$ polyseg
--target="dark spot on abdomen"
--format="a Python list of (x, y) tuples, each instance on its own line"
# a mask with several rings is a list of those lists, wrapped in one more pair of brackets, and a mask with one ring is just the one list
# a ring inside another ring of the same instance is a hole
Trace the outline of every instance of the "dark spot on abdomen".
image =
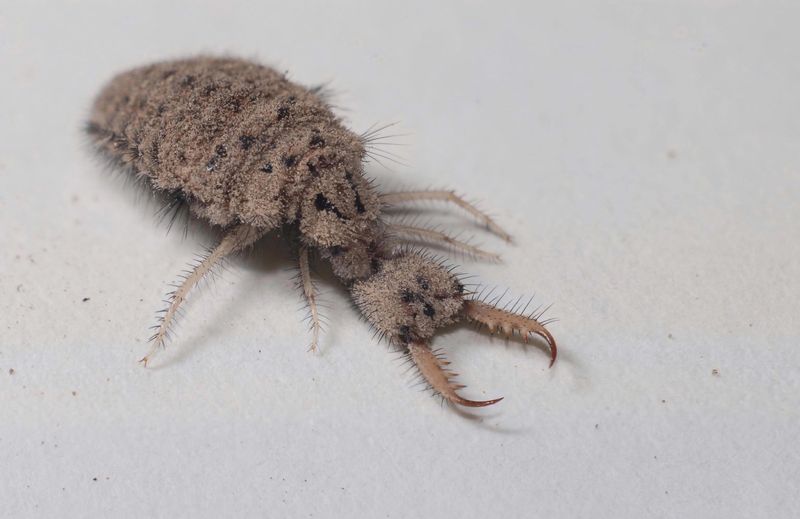
[(335, 205), (330, 202), (322, 193), (318, 193), (315, 199), (315, 206), (318, 211), (327, 211), (331, 212), (341, 219), (344, 219), (344, 217)]
[(358, 213), (361, 214), (365, 213), (365, 208), (360, 198), (358, 191), (356, 191), (355, 194), (355, 205)]
[(242, 149), (246, 150), (249, 149), (256, 140), (256, 138), (250, 135), (241, 135), (239, 138), (239, 142)]
[(401, 342), (407, 345), (411, 340), (410, 328), (406, 325), (399, 326), (399, 333), (398, 337)]
[(155, 139), (152, 143), (150, 149), (150, 158), (153, 164), (157, 166), (160, 165), (160, 161), (159, 157), (160, 149), (159, 140)]

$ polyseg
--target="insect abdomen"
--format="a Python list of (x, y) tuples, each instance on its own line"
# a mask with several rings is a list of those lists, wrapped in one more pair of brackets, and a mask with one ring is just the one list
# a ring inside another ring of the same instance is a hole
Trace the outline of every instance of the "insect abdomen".
[(273, 69), (242, 60), (222, 58), (195, 58), (159, 63), (117, 75), (99, 94), (92, 109), (88, 130), (100, 147), (116, 161), (130, 166), (139, 175), (147, 178), (155, 189), (181, 194), (188, 202), (193, 211), (213, 224), (228, 225), (237, 222), (247, 222), (259, 227), (273, 227), (294, 214), (309, 174), (304, 162), (308, 156), (324, 146), (342, 145), (354, 154), (362, 152), (357, 137), (342, 143), (342, 136), (348, 134), (328, 107), (315, 93), (291, 82)]

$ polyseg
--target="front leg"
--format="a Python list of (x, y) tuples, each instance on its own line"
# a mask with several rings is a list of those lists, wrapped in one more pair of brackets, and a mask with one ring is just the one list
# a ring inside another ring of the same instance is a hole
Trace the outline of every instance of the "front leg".
[(463, 209), (477, 219), (491, 232), (497, 235), (509, 243), (512, 237), (496, 223), (493, 218), (451, 190), (426, 190), (424, 191), (411, 191), (384, 193), (380, 195), (381, 202), (387, 205), (428, 200), (435, 201), (440, 201), (454, 204)]

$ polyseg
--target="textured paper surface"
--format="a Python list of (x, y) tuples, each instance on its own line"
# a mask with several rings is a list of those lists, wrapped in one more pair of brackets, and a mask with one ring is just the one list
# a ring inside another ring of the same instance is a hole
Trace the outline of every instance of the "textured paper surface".
[[(527, 3), (301, 3), (19, 2), (0, 5), (0, 357), (0, 515), (11, 517), (771, 517), (795, 517), (799, 508), (800, 231), (800, 42), (796, 28), (800, 8), (788, 3), (744, 4), (708, 1), (647, 5), (639, 2)], [(447, 409), (417, 387), (398, 356), (374, 340), (340, 288), (322, 283), (331, 325), (322, 340), (323, 355), (311, 354), (284, 242), (271, 239), (191, 298), (176, 339), (148, 370), (137, 365), (166, 286), (210, 238), (201, 232), (167, 234), (153, 219), (154, 206), (105, 174), (87, 151), (80, 129), (93, 95), (112, 74), (133, 65), (201, 51), (234, 53), (272, 63), (306, 85), (331, 80), (355, 130), (398, 119), (406, 167), (370, 170), (387, 187), (453, 187), (481, 201), (516, 238), (512, 247), (484, 234), (462, 214), (437, 207), (425, 214), (502, 253), (502, 265), (456, 260), (479, 281), (549, 304), (561, 355), (552, 370), (544, 352), (459, 329), (437, 337), (475, 398), (507, 397), (472, 419)]]

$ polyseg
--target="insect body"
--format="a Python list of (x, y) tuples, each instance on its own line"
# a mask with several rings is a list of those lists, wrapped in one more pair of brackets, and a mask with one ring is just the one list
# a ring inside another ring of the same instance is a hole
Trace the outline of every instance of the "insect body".
[(555, 341), (537, 317), (503, 310), (473, 299), (450, 269), (427, 254), (404, 246), (403, 236), (442, 243), (479, 255), (491, 255), (436, 230), (388, 223), (384, 217), (387, 206), (423, 199), (449, 201), (462, 207), (503, 238), (509, 238), (489, 217), (447, 190), (379, 194), (364, 176), (363, 164), (375, 134), (358, 135), (345, 128), (317, 90), (296, 85), (272, 69), (247, 61), (229, 58), (202, 57), (150, 65), (117, 75), (97, 96), (86, 129), (100, 150), (151, 188), (172, 198), (170, 204), (184, 203), (195, 216), (225, 230), (218, 244), (188, 271), (169, 298), (152, 338), (152, 349), (142, 360), (145, 364), (165, 342), (178, 309), (193, 287), (221, 260), (249, 246), (269, 232), (288, 225), (298, 232), (301, 287), (311, 309), (315, 347), (320, 326), (309, 266), (310, 248), (331, 264), (334, 274), (347, 286), (364, 316), (380, 333), (407, 352), (431, 387), (449, 402), (469, 406), (485, 406), (500, 400), (472, 401), (461, 397), (442, 356), (433, 352), (429, 345), (436, 328), (465, 319), (487, 325), (492, 330), (527, 338), (532, 335), (542, 336), (550, 346), (552, 362), (556, 355)]

